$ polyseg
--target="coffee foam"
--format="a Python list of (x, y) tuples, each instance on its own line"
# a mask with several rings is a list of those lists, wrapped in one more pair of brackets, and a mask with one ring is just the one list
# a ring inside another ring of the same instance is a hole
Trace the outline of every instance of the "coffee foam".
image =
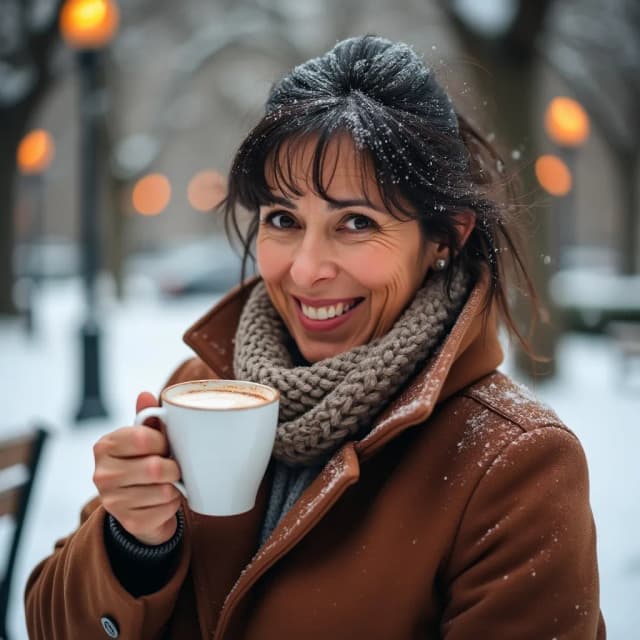
[(170, 400), (175, 404), (193, 408), (208, 409), (240, 409), (264, 404), (269, 401), (260, 395), (238, 390), (210, 389), (192, 390), (177, 394)]

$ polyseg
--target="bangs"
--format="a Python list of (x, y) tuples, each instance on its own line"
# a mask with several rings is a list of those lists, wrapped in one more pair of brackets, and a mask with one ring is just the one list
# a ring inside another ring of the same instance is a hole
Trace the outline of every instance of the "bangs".
[[(260, 206), (275, 203), (282, 198), (291, 200), (310, 190), (328, 202), (335, 202), (328, 193), (339, 157), (346, 152), (353, 160), (354, 170), (359, 178), (362, 197), (370, 203), (377, 194), (389, 213), (395, 217), (410, 218), (456, 209), (451, 192), (468, 193), (466, 156), (456, 163), (456, 154), (452, 152), (450, 138), (433, 129), (426, 137), (423, 124), (419, 130), (412, 130), (411, 121), (400, 122), (389, 110), (372, 104), (364, 95), (339, 100), (282, 106), (265, 117), (247, 137), (236, 155), (229, 180), (228, 204), (238, 204), (252, 212), (257, 212)], [(372, 194), (372, 184), (377, 191)]]
[(374, 201), (381, 199), (391, 214), (397, 206), (389, 200), (385, 192), (379, 185), (372, 156), (368, 150), (358, 145), (347, 130), (321, 131), (285, 140), (267, 157), (261, 179), (261, 187), (258, 191), (267, 194), (267, 199), (262, 199), (260, 205), (276, 203), (281, 198), (289, 200), (300, 197), (309, 191), (333, 205), (340, 202), (330, 195), (331, 186), (337, 167), (345, 158), (351, 174), (356, 177), (357, 192), (353, 194), (354, 198), (363, 200), (370, 206), (375, 208)]
[(340, 203), (329, 194), (337, 166), (347, 157), (359, 188), (359, 193), (352, 194), (355, 198), (362, 199), (373, 209), (375, 200), (381, 200), (390, 214), (396, 216), (400, 213), (415, 218), (417, 213), (406, 204), (397, 188), (386, 188), (376, 167), (375, 159), (370, 150), (356, 141), (349, 130), (341, 128), (331, 130), (323, 129), (275, 139), (272, 144), (265, 140), (265, 148), (269, 149), (268, 154), (258, 153), (254, 159), (247, 157), (247, 163), (233, 179), (238, 204), (251, 211), (256, 211), (262, 206), (280, 203), (284, 200), (290, 201), (301, 197), (306, 193), (311, 192), (333, 205)]

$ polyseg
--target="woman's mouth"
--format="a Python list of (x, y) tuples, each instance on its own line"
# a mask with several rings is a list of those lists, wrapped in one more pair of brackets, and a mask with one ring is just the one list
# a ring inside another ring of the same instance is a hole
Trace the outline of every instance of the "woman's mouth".
[(331, 330), (347, 321), (352, 316), (354, 309), (365, 299), (361, 297), (337, 301), (319, 301), (314, 304), (309, 300), (303, 301), (297, 298), (294, 298), (300, 321), (305, 328), (315, 331)]

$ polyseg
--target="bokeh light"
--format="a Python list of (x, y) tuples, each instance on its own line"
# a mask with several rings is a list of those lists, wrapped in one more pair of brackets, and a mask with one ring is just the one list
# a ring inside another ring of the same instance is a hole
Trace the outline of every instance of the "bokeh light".
[(152, 216), (160, 214), (167, 206), (171, 197), (171, 185), (167, 177), (162, 174), (156, 173), (146, 175), (137, 181), (132, 192), (132, 204), (135, 211), (141, 215)]
[(226, 195), (226, 180), (222, 174), (214, 170), (205, 170), (196, 174), (189, 183), (187, 190), (187, 198), (192, 208), (198, 211), (205, 212), (210, 212), (223, 200)]
[(65, 40), (71, 47), (79, 49), (93, 49), (102, 48), (110, 42), (116, 33), (119, 22), (119, 10), (114, 0), (66, 0), (60, 14), (60, 29)]
[(559, 157), (550, 154), (541, 156), (536, 160), (535, 167), (535, 173), (539, 183), (548, 193), (554, 196), (566, 196), (571, 190), (573, 181), (570, 169)]
[(552, 140), (562, 146), (576, 147), (584, 143), (588, 137), (590, 129), (589, 117), (580, 103), (568, 97), (556, 97), (550, 103), (545, 114), (545, 129)]
[(19, 170), (24, 174), (31, 175), (42, 173), (49, 167), (53, 159), (55, 147), (54, 142), (50, 134), (45, 129), (36, 129), (25, 135), (19, 144), (17, 151), (17, 162)]

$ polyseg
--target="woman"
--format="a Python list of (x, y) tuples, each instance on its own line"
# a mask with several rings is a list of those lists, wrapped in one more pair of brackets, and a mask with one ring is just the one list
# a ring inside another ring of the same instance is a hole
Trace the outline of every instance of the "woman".
[[(460, 115), (419, 57), (407, 45), (369, 36), (342, 41), (331, 51), (296, 68), (271, 90), (265, 115), (241, 145), (232, 168), (226, 205), (230, 226), (240, 233), (239, 207), (252, 214), (245, 238), (245, 263), (254, 242), (260, 276), (230, 294), (184, 335), (196, 355), (177, 369), (168, 384), (191, 379), (236, 377), (273, 385), (282, 393), (280, 422), (272, 461), (252, 512), (228, 518), (203, 517), (190, 512), (171, 483), (181, 475), (161, 430), (124, 427), (102, 438), (95, 446), (95, 483), (100, 494), (83, 512), (81, 526), (35, 569), (26, 591), (29, 636), (42, 639), (103, 637), (146, 638), (340, 639), (605, 638), (599, 607), (594, 525), (588, 501), (587, 467), (580, 444), (555, 414), (495, 369), (503, 357), (497, 338), (498, 319), (519, 336), (508, 309), (506, 258), (522, 268), (505, 206), (498, 204), (504, 185), (493, 170), (498, 158)], [(139, 395), (137, 410), (157, 403), (150, 393)]]

